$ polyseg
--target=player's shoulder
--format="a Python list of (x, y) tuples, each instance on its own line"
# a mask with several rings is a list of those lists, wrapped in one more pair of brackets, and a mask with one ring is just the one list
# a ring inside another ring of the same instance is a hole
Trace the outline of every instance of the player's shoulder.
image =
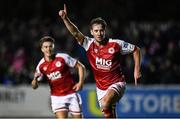
[(55, 56), (58, 57), (65, 57), (70, 56), (66, 53), (62, 53), (58, 52), (58, 54), (57, 52)]
[(37, 67), (41, 67), (39, 66), (42, 65), (45, 61), (45, 59), (43, 58), (41, 58), (37, 66)]
[(116, 38), (109, 38), (109, 42), (124, 42), (124, 40)]
[(60, 58), (67, 59), (72, 56), (68, 55), (70, 54), (64, 53), (56, 53), (56, 58)]
[(38, 64), (41, 64), (45, 62), (45, 59), (43, 58), (41, 58)]
[(115, 38), (117, 39), (113, 38), (109, 38), (109, 42), (112, 43), (116, 43), (120, 45), (125, 41), (121, 39), (119, 39)]
[(87, 36), (85, 36), (85, 39), (91, 41), (96, 40), (94, 38)]
[(84, 40), (85, 45), (87, 43), (89, 43), (90, 44), (95, 41), (95, 38), (90, 37), (86, 36), (85, 37), (86, 40)]

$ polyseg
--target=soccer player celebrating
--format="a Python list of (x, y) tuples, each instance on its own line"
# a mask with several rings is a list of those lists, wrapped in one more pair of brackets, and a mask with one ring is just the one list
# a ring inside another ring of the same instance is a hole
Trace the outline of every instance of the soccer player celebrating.
[(137, 81), (141, 76), (140, 67), (141, 59), (140, 48), (132, 44), (126, 42), (122, 40), (109, 38), (105, 36), (106, 27), (106, 23), (101, 17), (93, 19), (90, 23), (90, 32), (93, 37), (93, 38), (87, 37), (89, 36), (84, 36), (75, 25), (71, 22), (69, 18), (68, 18), (66, 5), (64, 5), (64, 9), (59, 11), (59, 15), (62, 19), (65, 25), (70, 32), (73, 36), (78, 42), (86, 51), (87, 57), (89, 61), (93, 71), (95, 80), (96, 80), (96, 87), (98, 100), (103, 114), (105, 118), (115, 118), (116, 116), (115, 106), (116, 104), (121, 98), (123, 96), (126, 84), (125, 82), (125, 78), (120, 69), (121, 67), (120, 63), (121, 55), (129, 54), (133, 54), (133, 58), (135, 63), (134, 69), (134, 73), (135, 85), (137, 85)]
[[(50, 86), (51, 94), (51, 102), (52, 110), (55, 114), (57, 118), (67, 118), (68, 116), (68, 112), (70, 112), (74, 118), (82, 118), (81, 102), (81, 98), (79, 94), (78, 96), (77, 90), (78, 91), (82, 88), (84, 80), (85, 74), (85, 69), (84, 65), (77, 60), (73, 58), (67, 54), (63, 53), (55, 53), (54, 51), (55, 41), (52, 37), (48, 36), (44, 37), (40, 39), (40, 44), (41, 50), (44, 56), (37, 65), (33, 80), (32, 81), (32, 85), (33, 89), (39, 88), (38, 87), (38, 82), (42, 79), (46, 78)], [(70, 71), (70, 68), (76, 68), (78, 71), (79, 79), (78, 83), (75, 83), (73, 79), (72, 75)]]

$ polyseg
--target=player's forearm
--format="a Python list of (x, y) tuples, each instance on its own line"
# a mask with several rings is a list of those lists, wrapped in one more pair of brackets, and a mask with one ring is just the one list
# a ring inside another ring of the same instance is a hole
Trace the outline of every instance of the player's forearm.
[(86, 70), (84, 65), (79, 62), (78, 61), (78, 66), (79, 64), (78, 69), (79, 79), (79, 83), (83, 84), (85, 79), (85, 70)]
[(64, 20), (63, 18), (63, 21), (65, 25), (72, 35), (74, 36), (74, 34), (78, 32), (78, 28), (72, 23), (68, 17), (67, 16)]
[(85, 76), (85, 67), (80, 67), (79, 70), (79, 83), (84, 84)]
[(64, 20), (63, 18), (63, 21), (66, 27), (72, 35), (78, 42), (82, 43), (83, 39), (84, 41), (84, 36), (79, 30), (76, 25), (72, 23), (68, 17), (67, 16)]
[(134, 69), (135, 71), (140, 72), (141, 62), (141, 55), (140, 48), (137, 47), (136, 51), (133, 53), (134, 61), (135, 64)]

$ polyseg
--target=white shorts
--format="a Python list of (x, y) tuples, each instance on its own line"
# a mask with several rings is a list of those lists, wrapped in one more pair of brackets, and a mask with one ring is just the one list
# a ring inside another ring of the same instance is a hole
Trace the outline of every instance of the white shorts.
[(114, 84), (113, 84), (110, 86), (109, 86), (107, 90), (102, 90), (97, 87), (96, 88), (98, 101), (101, 107), (100, 101), (109, 89), (112, 89), (113, 90), (121, 97), (124, 93), (126, 85), (126, 82), (118, 82)]
[(52, 110), (54, 113), (60, 111), (67, 111), (74, 115), (78, 115), (82, 113), (82, 108), (81, 110), (82, 102), (80, 95), (76, 93), (72, 93), (74, 94), (69, 94), (65, 96), (51, 96), (51, 102)]

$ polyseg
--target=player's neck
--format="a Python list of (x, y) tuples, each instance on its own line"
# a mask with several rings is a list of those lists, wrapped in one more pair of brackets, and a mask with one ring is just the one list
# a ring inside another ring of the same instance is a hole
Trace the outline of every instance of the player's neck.
[(55, 55), (50, 55), (52, 56), (46, 56), (44, 57), (45, 61), (50, 62), (55, 58)]
[(95, 42), (97, 46), (105, 46), (107, 44), (108, 40), (109, 39), (105, 37), (102, 41), (98, 41), (96, 40)]
[(50, 62), (52, 61), (52, 59), (48, 57), (45, 57), (45, 61)]

